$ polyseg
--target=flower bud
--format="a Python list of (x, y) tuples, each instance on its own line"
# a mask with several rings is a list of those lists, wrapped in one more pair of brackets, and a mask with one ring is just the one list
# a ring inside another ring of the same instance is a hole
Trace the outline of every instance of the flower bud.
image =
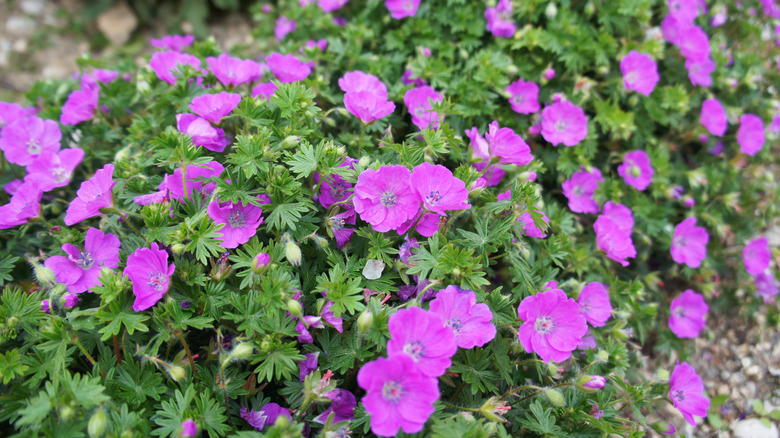
[(39, 263), (32, 261), (31, 262), (33, 265), (36, 277), (38, 281), (42, 285), (52, 285), (56, 283), (55, 273), (50, 269)]
[(46, 313), (49, 314), (51, 314), (51, 310), (50, 301), (48, 300), (42, 300), (41, 303), (41, 310)]
[(552, 376), (556, 376), (559, 372), (558, 366), (555, 364), (551, 362), (546, 364), (548, 373)]
[(289, 419), (287, 416), (283, 415), (279, 415), (276, 420), (274, 424), (278, 427), (280, 428), (284, 428), (288, 426), (289, 424)]
[(561, 407), (565, 406), (565, 401), (562, 393), (555, 389), (545, 389), (544, 394), (548, 400), (552, 405), (557, 407)]
[(362, 156), (359, 160), (358, 165), (363, 168), (365, 168), (369, 166), (371, 160), (370, 157), (366, 156)]
[(513, 76), (518, 74), (519, 72), (518, 68), (513, 64), (509, 64), (506, 68), (505, 70), (507, 74)]
[(589, 393), (594, 393), (603, 388), (606, 384), (606, 380), (603, 376), (597, 375), (584, 375), (577, 379), (576, 384), (579, 389), (584, 392)]
[(293, 136), (288, 136), (280, 143), (280, 147), (283, 149), (290, 149), (296, 147), (300, 141), (301, 140), (299, 136), (291, 135)]
[(359, 334), (365, 334), (369, 330), (370, 330), (373, 324), (374, 318), (373, 314), (368, 310), (362, 312), (357, 321), (358, 331)]
[(183, 367), (174, 365), (167, 369), (172, 379), (177, 382), (180, 382), (186, 378), (186, 371)]
[(69, 420), (73, 418), (75, 412), (73, 408), (68, 405), (64, 405), (66, 406), (61, 407), (59, 411), (59, 417), (64, 420)]
[(291, 314), (299, 318), (303, 318), (302, 313), (302, 306), (300, 302), (296, 300), (292, 299), (291, 299), (287, 301), (287, 308), (290, 314)]
[(594, 14), (596, 9), (594, 4), (592, 3), (594, 2), (589, 1), (586, 5), (584, 9), (584, 14), (588, 17), (592, 16)]
[(510, 410), (511, 406), (507, 405), (506, 402), (501, 400), (497, 397), (493, 396), (484, 403), (480, 408), (480, 412), (490, 421), (503, 422), (507, 422), (506, 418), (501, 416)]
[(294, 266), (299, 266), (301, 262), (302, 253), (298, 245), (292, 240), (288, 240), (288, 241), (285, 247), (285, 256), (288, 261)]
[(126, 429), (120, 434), (120, 438), (134, 438), (134, 434), (131, 429)]
[(252, 261), (251, 269), (256, 273), (262, 273), (270, 263), (270, 255), (264, 252), (258, 254)]
[(181, 434), (181, 438), (193, 438), (198, 434), (198, 429), (196, 424), (192, 419), (188, 419), (183, 422), (181, 426), (182, 430)]
[(656, 375), (657, 374), (659, 380), (664, 381), (668, 381), (669, 379), (669, 374), (668, 370), (664, 369), (660, 369), (656, 371)]
[(552, 19), (555, 18), (558, 12), (558, 9), (554, 2), (549, 2), (545, 10), (545, 14), (548, 18)]
[(79, 300), (79, 298), (77, 294), (72, 293), (68, 293), (61, 297), (62, 306), (67, 309), (73, 308), (74, 307), (78, 304)]
[(184, 245), (180, 243), (177, 243), (172, 245), (171, 250), (173, 253), (178, 255), (183, 253), (184, 249), (185, 249)]
[(107, 427), (107, 417), (101, 405), (101, 407), (93, 414), (88, 423), (88, 434), (90, 438), (102, 438), (104, 434)]
[(608, 362), (610, 356), (608, 352), (604, 350), (599, 350), (598, 354), (598, 358), (600, 362)]
[(252, 356), (254, 349), (250, 342), (244, 342), (236, 345), (233, 350), (231, 356), (237, 359), (242, 360), (248, 360)]

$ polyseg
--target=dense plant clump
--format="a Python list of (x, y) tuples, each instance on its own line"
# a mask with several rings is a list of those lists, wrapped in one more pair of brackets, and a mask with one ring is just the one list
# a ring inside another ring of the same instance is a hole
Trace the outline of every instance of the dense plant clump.
[[(27, 95), (29, 106), (0, 102), (1, 195), (0, 218), (0, 380), (3, 435), (110, 436), (437, 436), (641, 436), (648, 427), (671, 434), (682, 422), (648, 422), (647, 415), (669, 402), (692, 427), (704, 419), (719, 428), (717, 403), (688, 360), (696, 354), (691, 340), (707, 332), (707, 315), (737, 309), (747, 316), (767, 305), (771, 324), (778, 325), (777, 237), (766, 231), (777, 224), (780, 51), (780, 8), (770, 0), (725, 6), (693, 0), (592, 2), (424, 0), (304, 0), (255, 5), (256, 45), (226, 54), (211, 40), (171, 35), (150, 42), (158, 50), (142, 65), (82, 60), (83, 72), (70, 81), (38, 83)], [(657, 369), (643, 371), (647, 354), (654, 356)]]

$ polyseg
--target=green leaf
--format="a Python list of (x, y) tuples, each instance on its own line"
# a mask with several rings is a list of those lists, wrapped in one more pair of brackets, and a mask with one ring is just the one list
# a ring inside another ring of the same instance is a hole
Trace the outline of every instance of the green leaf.
[(19, 353), (18, 349), (14, 349), (3, 354), (0, 354), (0, 378), (2, 378), (2, 382), (7, 385), (11, 380), (18, 376), (20, 377), (24, 376), (25, 371), (30, 368), (21, 361), (22, 356)]
[(15, 423), (17, 427), (37, 424), (44, 420), (49, 414), (52, 408), (51, 399), (50, 394), (47, 394), (47, 391), (40, 391), (37, 396), (27, 401), (27, 406), (19, 411), (20, 417)]
[(16, 263), (20, 258), (7, 253), (0, 256), (0, 286), (11, 280), (13, 278), (10, 274), (14, 268)]
[(260, 363), (256, 370), (258, 382), (292, 378), (291, 377), (298, 372), (298, 362), (306, 358), (298, 352), (295, 342), (287, 343), (277, 342), (266, 350), (258, 353), (252, 363)]
[(307, 144), (299, 145), (298, 153), (297, 151), (287, 162), (291, 170), (303, 177), (307, 177), (317, 169), (318, 164), (323, 152), (322, 144), (315, 147)]
[(153, 422), (160, 426), (152, 432), (153, 435), (162, 436), (172, 436), (181, 426), (182, 422), (186, 419), (185, 415), (196, 394), (194, 386), (188, 385), (183, 395), (179, 389), (175, 390), (174, 400), (166, 400), (161, 403), (161, 408), (150, 418)]

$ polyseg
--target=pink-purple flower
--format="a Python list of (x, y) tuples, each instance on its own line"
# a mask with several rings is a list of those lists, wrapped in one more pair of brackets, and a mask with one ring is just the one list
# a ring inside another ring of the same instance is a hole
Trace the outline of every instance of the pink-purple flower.
[(709, 235), (704, 227), (696, 226), (697, 221), (695, 217), (689, 217), (675, 227), (671, 250), (671, 254), (674, 261), (681, 264), (685, 264), (692, 268), (698, 268), (701, 264), (707, 253), (706, 246), (709, 240)]
[(463, 181), (453, 176), (452, 171), (441, 165), (435, 165), (425, 162), (415, 167), (410, 178), (411, 189), (419, 198), (427, 210), (442, 215), (446, 215), (446, 211), (468, 209), (472, 206), (468, 202), (468, 192)]
[(381, 166), (378, 170), (368, 169), (361, 173), (354, 188), (353, 202), (357, 213), (362, 219), (372, 225), (373, 230), (384, 232), (397, 229), (405, 222), (415, 217), (420, 208), (417, 194), (413, 192), (410, 183), (411, 171), (404, 166), (398, 165)]
[(629, 90), (633, 90), (645, 96), (650, 96), (660, 78), (657, 69), (656, 63), (649, 55), (632, 50), (621, 59), (620, 66), (623, 77), (624, 87)]
[(157, 48), (179, 52), (188, 47), (194, 42), (195, 37), (192, 35), (186, 34), (188, 35), (172, 35), (164, 36), (160, 39), (151, 39), (150, 42), (152, 46)]
[(26, 182), (32, 181), (38, 184), (40, 190), (46, 192), (55, 188), (66, 186), (70, 181), (73, 171), (81, 162), (84, 155), (84, 150), (77, 148), (68, 148), (55, 153), (47, 152), (40, 155), (31, 163), (27, 167), (28, 174), (24, 177)]
[(279, 41), (283, 40), (287, 35), (295, 30), (298, 24), (293, 20), (283, 15), (277, 19), (275, 26), (274, 31), (275, 38)]
[(40, 203), (43, 192), (39, 187), (37, 183), (31, 181), (21, 184), (13, 194), (8, 204), (0, 206), (0, 229), (5, 229), (28, 223), (28, 220), (41, 217), (41, 207)]
[(433, 404), (439, 397), (438, 380), (422, 373), (408, 355), (402, 354), (385, 359), (381, 357), (362, 366), (357, 376), (358, 385), (367, 392), (361, 401), (366, 410), (371, 416), (371, 431), (378, 436), (395, 436), (400, 428), (406, 433), (416, 433), (422, 430), (425, 423), (435, 410)]
[(53, 271), (58, 282), (67, 286), (68, 291), (74, 293), (81, 293), (101, 284), (99, 280), (100, 272), (103, 267), (114, 269), (120, 265), (119, 250), (121, 244), (119, 238), (113, 234), (103, 232), (95, 228), (88, 228), (86, 235), (83, 251), (71, 244), (67, 243), (61, 246), (68, 256), (51, 256), (45, 262), (45, 266)]
[(412, 123), (421, 129), (438, 129), (440, 120), (440, 114), (432, 110), (432, 102), (442, 102), (443, 96), (437, 92), (431, 87), (426, 85), (408, 90), (404, 96), (404, 103), (412, 117)]
[(307, 64), (301, 61), (293, 55), (289, 54), (283, 55), (279, 53), (274, 53), (265, 58), (266, 63), (276, 78), (283, 83), (290, 83), (300, 81), (306, 78), (311, 72), (311, 67)]
[(705, 389), (702, 380), (696, 373), (695, 369), (686, 362), (676, 365), (671, 375), (670, 382), (670, 389), (668, 395), (672, 401), (675, 408), (679, 410), (691, 426), (696, 426), (694, 416), (706, 417), (710, 404), (710, 400), (704, 395)]
[(752, 240), (744, 247), (742, 255), (744, 265), (747, 272), (751, 275), (757, 275), (763, 272), (769, 267), (771, 259), (771, 253), (769, 247), (767, 237), (761, 237)]
[(510, 94), (509, 101), (513, 111), (522, 114), (530, 114), (538, 112), (540, 108), (538, 100), (539, 87), (536, 83), (528, 81), (528, 83), (522, 79), (518, 79), (510, 84), (505, 91)]
[(232, 57), (225, 53), (215, 57), (210, 57), (206, 58), (209, 70), (216, 76), (220, 83), (226, 86), (238, 86), (246, 83), (250, 83), (259, 79), (262, 73), (261, 66), (256, 62), (252, 60), (248, 60)]
[(0, 102), (0, 131), (5, 126), (21, 118), (36, 114), (33, 108), (30, 112), (30, 108), (25, 108), (18, 104), (14, 103)]
[(737, 133), (737, 141), (740, 146), (740, 151), (748, 155), (753, 156), (761, 150), (765, 141), (764, 125), (760, 117), (753, 114), (743, 114), (740, 119), (740, 126)]
[[(631, 236), (632, 232), (632, 228), (626, 228), (618, 221), (606, 214), (601, 214), (594, 224), (598, 249), (604, 251), (609, 258), (619, 263), (623, 266), (628, 266), (629, 262), (625, 259), (636, 257), (636, 251)], [(633, 224), (633, 217), (631, 221)]]
[(436, 298), (430, 302), (430, 312), (440, 316), (445, 326), (451, 329), (455, 337), (455, 342), (458, 347), (468, 349), (475, 347), (480, 347), (493, 340), (496, 334), (496, 328), (492, 322), (493, 316), (487, 304), (477, 303), (476, 295), (473, 291), (460, 288), (456, 286), (449, 286), (435, 294)]
[(182, 438), (194, 438), (197, 436), (198, 430), (197, 424), (191, 419), (186, 419), (181, 426), (182, 430), (180, 436)]
[(618, 168), (618, 172), (627, 184), (641, 191), (646, 189), (652, 181), (654, 171), (649, 158), (646, 152), (642, 150), (637, 150), (625, 154), (623, 163)]
[[(353, 184), (345, 180), (339, 174), (330, 174), (322, 184), (320, 189), (319, 202), (325, 209), (330, 208), (333, 204), (347, 200), (353, 194)], [(354, 163), (358, 160), (348, 157), (338, 166), (353, 169)], [(313, 177), (315, 184), (319, 184), (321, 176), (319, 173), (315, 173)]]
[(516, 29), (515, 25), (511, 20), (513, 10), (512, 5), (510, 0), (499, 0), (497, 7), (486, 8), (484, 15), (487, 22), (487, 30), (497, 37), (510, 38), (514, 36)]
[(0, 134), (0, 148), (4, 153), (5, 158), (10, 162), (25, 167), (43, 153), (55, 153), (60, 150), (61, 131), (56, 121), (42, 119), (36, 116), (31, 116), (18, 119), (3, 128)]
[(769, 300), (780, 293), (780, 288), (778, 282), (775, 280), (774, 275), (770, 269), (765, 270), (765, 271), (754, 276), (754, 283), (758, 294), (764, 298), (765, 302)]
[(184, 113), (176, 115), (177, 127), (179, 131), (192, 137), (193, 144), (200, 146), (215, 152), (223, 152), (227, 144), (224, 129), (213, 127), (209, 121), (193, 114)]
[(525, 141), (510, 128), (504, 127), (499, 129), (497, 120), (489, 124), (489, 131), (484, 135), (488, 146), (488, 153), (490, 157), (500, 157), (500, 163), (508, 164), (523, 165), (529, 164), (533, 159), (530, 148)]
[(381, 97), (382, 99), (386, 100), (388, 96), (386, 86), (379, 78), (372, 74), (370, 74), (360, 71), (352, 71), (347, 73), (338, 80), (339, 87), (346, 93), (353, 93), (366, 91)]
[(578, 303), (580, 310), (586, 321), (594, 327), (602, 327), (610, 317), (613, 309), (610, 302), (608, 290), (604, 284), (597, 282), (593, 282), (588, 284), (583, 288), (578, 297)]
[(347, 110), (359, 119), (364, 124), (368, 125), (391, 114), (395, 109), (395, 104), (380, 97), (382, 96), (366, 91), (355, 92), (347, 93), (344, 98), (344, 103)]
[(451, 364), (451, 358), (457, 350), (454, 331), (445, 325), (445, 321), (437, 314), (417, 307), (398, 310), (389, 318), (388, 327), (391, 337), (387, 345), (387, 351), (390, 358), (401, 355), (411, 358), (419, 371), (428, 376), (435, 377), (442, 376)]
[(168, 253), (158, 247), (157, 243), (153, 242), (149, 248), (139, 248), (128, 257), (124, 271), (124, 275), (130, 278), (133, 285), (133, 292), (136, 298), (132, 308), (137, 312), (148, 309), (158, 302), (169, 288), (170, 278), (175, 269), (174, 263), (168, 265)]
[[(523, 223), (523, 229), (527, 237), (542, 238), (546, 238), (546, 233), (536, 226), (535, 222), (529, 212), (525, 212), (516, 220)], [(543, 211), (538, 211), (538, 213), (541, 213), (543, 222), (549, 225), (549, 219)]]
[(274, 425), (279, 416), (285, 416), (290, 419), (292, 419), (288, 409), (286, 409), (275, 403), (268, 403), (262, 407), (259, 411), (249, 410), (245, 407), (240, 408), (240, 417), (257, 430), (262, 431), (264, 427)]
[(671, 314), (668, 323), (669, 327), (674, 334), (681, 338), (693, 338), (697, 337), (706, 324), (705, 318), (708, 311), (708, 307), (703, 296), (694, 292), (693, 290), (688, 289), (672, 301), (670, 310)]
[(345, 421), (351, 421), (355, 419), (354, 414), (354, 410), (357, 404), (357, 399), (351, 392), (343, 389), (338, 388), (322, 395), (332, 400), (330, 406), (319, 415), (312, 420), (317, 423), (325, 424), (331, 412), (334, 414), (332, 422), (333, 424)]
[(669, 14), (673, 16), (682, 23), (692, 23), (698, 15), (698, 9), (697, 0), (668, 0)]
[(93, 117), (99, 102), (99, 87), (93, 87), (89, 88), (83, 88), (72, 92), (63, 106), (60, 118), (61, 123), (67, 125), (74, 125), (89, 120)]
[(600, 212), (600, 207), (592, 197), (600, 182), (604, 180), (600, 172), (597, 168), (593, 168), (592, 171), (586, 171), (583, 167), (581, 170), (573, 174), (571, 178), (562, 184), (563, 194), (568, 198), (568, 205), (571, 211), (577, 213), (587, 213), (596, 214)]
[(273, 95), (278, 88), (277, 85), (272, 82), (264, 82), (262, 83), (258, 83), (252, 90), (251, 97), (259, 97), (266, 100), (270, 100)]
[(223, 202), (219, 202), (215, 200), (210, 203), (207, 210), (208, 216), (218, 224), (225, 224), (218, 232), (220, 236), (217, 239), (222, 241), (223, 248), (235, 248), (239, 245), (247, 242), (251, 237), (255, 235), (259, 226), (263, 223), (262, 212), (262, 208), (251, 204), (246, 205), (242, 202), (237, 204), (227, 201)]
[(106, 164), (103, 168), (99, 169), (91, 178), (83, 182), (77, 192), (77, 197), (70, 204), (67, 210), (64, 220), (65, 224), (70, 226), (89, 218), (97, 216), (101, 214), (101, 209), (114, 207), (114, 203), (112, 190), (116, 182), (112, 180), (114, 168), (113, 164)]
[(159, 79), (172, 85), (176, 84), (177, 76), (181, 74), (182, 66), (188, 65), (197, 70), (200, 68), (200, 61), (197, 57), (187, 54), (174, 51), (166, 51), (164, 52), (157, 52), (153, 54), (150, 60), (149, 65), (155, 73)]
[(325, 12), (331, 12), (339, 9), (343, 7), (349, 0), (318, 0), (318, 6)]
[(199, 116), (209, 121), (214, 124), (218, 124), (226, 116), (232, 112), (241, 101), (241, 95), (234, 93), (229, 93), (224, 91), (217, 94), (207, 94), (193, 98), (192, 102), (189, 106), (189, 109)]
[(713, 135), (720, 137), (724, 135), (727, 129), (728, 121), (726, 111), (722, 104), (716, 98), (711, 98), (704, 101), (701, 108), (700, 121), (703, 126)]
[(685, 64), (686, 70), (688, 71), (688, 75), (692, 85), (698, 85), (704, 87), (709, 87), (712, 83), (711, 73), (714, 72), (716, 66), (713, 60), (708, 57), (695, 60), (687, 60)]
[(421, 0), (385, 0), (385, 5), (391, 14), (391, 17), (395, 19), (401, 19), (407, 17), (413, 17), (416, 13), (419, 7)]
[(566, 100), (563, 100), (546, 107), (542, 112), (542, 135), (545, 140), (556, 146), (562, 143), (567, 146), (574, 146), (578, 144), (587, 137), (588, 131), (588, 119), (584, 112), (581, 108)]
[(706, 33), (699, 27), (695, 25), (687, 25), (680, 30), (678, 47), (686, 60), (692, 62), (704, 60), (710, 58), (710, 51), (709, 40)]
[(524, 322), (518, 332), (520, 341), (524, 349), (530, 353), (537, 353), (544, 362), (552, 362), (560, 363), (571, 357), (571, 353), (581, 342), (588, 329), (586, 320), (580, 311), (579, 305), (572, 299), (567, 297), (561, 289), (553, 289), (523, 298), (518, 308), (518, 317)]

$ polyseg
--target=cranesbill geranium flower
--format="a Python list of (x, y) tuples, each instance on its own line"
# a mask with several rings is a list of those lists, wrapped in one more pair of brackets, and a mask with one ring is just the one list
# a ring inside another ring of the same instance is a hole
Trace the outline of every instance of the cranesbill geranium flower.
[(259, 79), (262, 73), (260, 65), (256, 62), (252, 60), (248, 60), (232, 57), (224, 53), (216, 57), (210, 57), (206, 58), (209, 70), (213, 73), (222, 84), (226, 86), (238, 86), (246, 83), (250, 83)]
[(751, 275), (757, 275), (765, 271), (769, 266), (771, 259), (771, 253), (769, 247), (767, 237), (761, 237), (753, 240), (747, 244), (743, 250), (742, 256), (746, 271)]
[(93, 88), (85, 88), (73, 91), (69, 96), (62, 108), (62, 112), (60, 118), (61, 123), (67, 125), (74, 125), (89, 120), (93, 117), (99, 101), (99, 87)]
[(493, 316), (487, 304), (477, 303), (476, 295), (473, 291), (460, 288), (456, 286), (449, 286), (435, 294), (436, 298), (430, 302), (430, 311), (441, 317), (445, 326), (450, 328), (454, 334), (456, 346), (468, 349), (475, 347), (480, 347), (493, 340), (496, 334), (496, 328), (492, 322)]
[(216, 94), (207, 94), (193, 98), (192, 102), (189, 106), (190, 110), (212, 123), (216, 124), (220, 123), (221, 119), (226, 116), (234, 110), (241, 100), (241, 95), (234, 93), (223, 92)]
[(318, 0), (318, 6), (325, 12), (331, 12), (339, 9), (343, 7), (349, 0)]
[(83, 252), (72, 244), (64, 244), (62, 248), (68, 256), (51, 256), (45, 262), (45, 266), (53, 271), (58, 282), (67, 285), (67, 291), (74, 293), (81, 293), (101, 284), (99, 280), (100, 272), (103, 267), (114, 269), (118, 267), (120, 261), (119, 254), (120, 242), (118, 237), (112, 234), (103, 232), (95, 228), (91, 228), (87, 230)]
[(14, 103), (0, 102), (0, 130), (5, 126), (12, 123), (18, 119), (31, 115), (27, 109), (18, 104)]
[(401, 19), (407, 17), (413, 17), (416, 13), (419, 7), (421, 0), (385, 0), (385, 5), (391, 13), (391, 17), (395, 19)]
[(687, 60), (685, 64), (686, 70), (688, 71), (688, 75), (692, 85), (698, 85), (704, 87), (709, 87), (712, 83), (711, 73), (715, 70), (716, 65), (712, 59), (708, 57), (696, 60)]
[(368, 392), (362, 400), (365, 409), (371, 416), (371, 431), (378, 436), (395, 436), (400, 428), (406, 433), (415, 433), (421, 431), (426, 421), (435, 410), (433, 404), (439, 397), (438, 380), (422, 373), (410, 357), (402, 354), (386, 359), (381, 357), (364, 365), (358, 373), (357, 380), (360, 387)]
[(516, 29), (515, 24), (511, 21), (512, 9), (511, 0), (499, 0), (497, 7), (486, 9), (484, 15), (487, 22), (487, 30), (497, 37), (510, 38), (514, 36)]
[(433, 107), (431, 102), (442, 102), (443, 96), (437, 92), (431, 87), (426, 85), (408, 90), (404, 96), (404, 102), (407, 109), (412, 116), (412, 121), (419, 129), (437, 129), (440, 121), (440, 117), (438, 113), (432, 110)]
[(160, 39), (151, 39), (150, 42), (152, 46), (157, 48), (179, 52), (193, 43), (195, 38), (193, 35), (186, 34), (188, 35), (172, 35), (164, 36)]
[(467, 202), (469, 192), (465, 187), (465, 182), (453, 176), (452, 172), (444, 166), (424, 162), (414, 168), (410, 179), (412, 191), (416, 193), (419, 199), (427, 210), (446, 216), (446, 211), (468, 209), (472, 206)]
[(155, 73), (159, 79), (173, 85), (176, 83), (177, 75), (181, 74), (182, 66), (188, 65), (195, 69), (200, 69), (200, 59), (191, 55), (174, 51), (167, 51), (163, 52), (157, 52), (153, 54), (150, 60), (149, 65)]
[(681, 264), (685, 264), (692, 268), (698, 268), (701, 264), (702, 260), (706, 257), (706, 246), (709, 240), (709, 235), (705, 228), (696, 226), (696, 217), (691, 217), (686, 219), (675, 227), (674, 235), (671, 250), (671, 254), (674, 261)]
[(580, 293), (578, 297), (578, 303), (582, 314), (588, 323), (595, 327), (600, 327), (604, 325), (611, 315), (612, 309), (607, 288), (602, 283), (596, 282), (592, 282), (585, 286)]
[(303, 80), (311, 73), (311, 67), (294, 56), (290, 54), (283, 55), (279, 53), (274, 53), (264, 59), (272, 72), (279, 81), (283, 83), (290, 83)]
[(258, 431), (262, 431), (264, 427), (274, 425), (278, 417), (285, 416), (290, 419), (292, 419), (289, 410), (275, 403), (268, 403), (262, 407), (259, 411), (249, 410), (245, 407), (241, 407), (240, 414), (241, 418), (248, 422), (253, 427)]
[(278, 88), (273, 82), (266, 82), (262, 83), (258, 83), (252, 90), (251, 97), (259, 97), (266, 100), (270, 100), (273, 95)]
[(137, 312), (143, 311), (155, 305), (163, 296), (169, 287), (170, 277), (176, 268), (174, 264), (168, 265), (168, 253), (158, 247), (157, 243), (153, 242), (150, 248), (139, 248), (128, 257), (124, 271), (124, 275), (129, 277), (133, 285), (133, 292), (136, 298), (132, 308)]
[(509, 101), (513, 110), (518, 113), (523, 114), (530, 114), (538, 112), (540, 108), (538, 100), (539, 86), (533, 82), (527, 82), (522, 79), (518, 79), (510, 84), (505, 91), (511, 95)]
[(353, 202), (355, 210), (362, 219), (372, 225), (373, 230), (384, 232), (396, 229), (406, 221), (411, 219), (416, 215), (420, 208), (417, 194), (412, 191), (410, 183), (411, 171), (404, 166), (398, 165), (381, 166), (378, 170), (369, 169), (361, 173), (354, 188)]
[(200, 146), (215, 152), (223, 152), (227, 144), (223, 129), (214, 127), (205, 119), (192, 114), (185, 113), (176, 115), (177, 127), (179, 131), (192, 137), (193, 144)]
[(520, 165), (525, 165), (530, 163), (533, 159), (529, 147), (524, 140), (511, 129), (506, 127), (498, 129), (498, 122), (494, 121), (489, 126), (489, 131), (485, 134), (485, 138), (488, 144), (488, 151), (491, 157), (500, 157), (500, 163)]
[(367, 91), (378, 96), (383, 100), (387, 100), (388, 95), (386, 85), (374, 75), (362, 72), (363, 71), (353, 71), (347, 73), (338, 80), (339, 87), (346, 93), (351, 93), (356, 92)]
[(28, 219), (32, 219), (40, 217), (41, 213), (41, 207), (40, 202), (43, 192), (39, 187), (37, 183), (31, 181), (21, 184), (13, 194), (8, 204), (0, 206), (0, 229), (5, 229), (28, 223)]
[(623, 228), (613, 219), (605, 215), (600, 215), (594, 224), (596, 235), (598, 249), (604, 251), (609, 258), (619, 263), (623, 266), (628, 266), (629, 262), (625, 259), (636, 257), (636, 251), (631, 236), (633, 230)]
[(611, 201), (607, 201), (603, 208), (602, 215), (607, 217), (614, 221), (620, 230), (630, 231), (633, 229), (634, 223), (633, 213), (629, 208), (622, 204), (618, 203), (614, 203)]
[(618, 173), (625, 181), (629, 185), (641, 191), (646, 189), (652, 181), (654, 171), (649, 158), (645, 151), (641, 150), (637, 150), (625, 154), (623, 163), (618, 168)]
[(416, 87), (427, 85), (426, 81), (423, 79), (415, 76), (412, 70), (407, 69), (404, 72), (401, 79), (403, 85), (412, 85)]
[(670, 389), (668, 395), (672, 401), (674, 406), (679, 410), (691, 426), (696, 426), (693, 416), (706, 417), (710, 404), (710, 400), (703, 394), (705, 390), (702, 380), (696, 373), (695, 369), (686, 362), (681, 364), (677, 364), (672, 372), (670, 380)]
[(454, 333), (437, 314), (422, 309), (417, 307), (398, 310), (389, 318), (388, 327), (391, 337), (387, 345), (388, 357), (404, 355), (412, 359), (416, 365), (416, 368), (426, 375), (433, 377), (442, 376), (451, 364), (451, 358), (457, 350)]
[[(218, 161), (213, 161), (200, 165), (190, 165), (186, 167), (187, 189), (186, 197), (190, 198), (195, 191), (208, 196), (213, 191), (216, 186), (214, 183), (208, 182), (196, 181), (198, 178), (219, 177), (225, 169)], [(185, 198), (182, 170), (179, 168), (174, 171), (173, 175), (167, 175), (164, 182), (166, 188), (169, 192), (170, 197), (179, 201), (183, 202)]]
[(740, 119), (740, 126), (737, 133), (737, 140), (740, 147), (740, 151), (748, 155), (753, 156), (761, 150), (765, 141), (764, 125), (760, 117), (753, 114), (743, 114)]
[(77, 192), (77, 197), (69, 204), (64, 221), (66, 225), (71, 226), (84, 220), (101, 214), (100, 209), (114, 207), (114, 202), (112, 190), (116, 182), (112, 180), (114, 167), (111, 163), (96, 171), (96, 173), (91, 178), (83, 182)]
[(391, 114), (395, 109), (395, 104), (381, 97), (381, 96), (368, 91), (361, 91), (359, 92), (347, 92), (344, 98), (344, 103), (347, 110), (352, 114), (361, 120), (362, 123), (368, 125)]
[[(520, 216), (518, 217), (517, 221), (522, 222), (524, 231), (528, 237), (541, 238), (546, 238), (546, 233), (536, 226), (534, 221), (529, 212), (525, 212)], [(549, 225), (549, 219), (543, 211), (537, 211), (541, 213), (543, 222)]]
[(772, 270), (768, 269), (754, 276), (754, 282), (758, 294), (763, 297), (765, 302), (769, 301), (773, 297), (780, 293), (780, 287), (778, 287), (778, 283), (775, 279)]
[(685, 23), (692, 23), (698, 15), (698, 9), (697, 0), (668, 0), (669, 14), (674, 16), (678, 20)]
[(587, 117), (582, 109), (568, 101), (563, 100), (546, 107), (542, 112), (542, 135), (546, 141), (550, 142), (555, 146), (562, 143), (567, 146), (575, 146), (587, 137), (588, 131), (588, 121)]
[(33, 162), (28, 165), (27, 169), (28, 173), (25, 177), (25, 181), (35, 181), (39, 186), (40, 190), (45, 192), (55, 188), (67, 185), (70, 181), (73, 171), (81, 162), (84, 155), (84, 150), (77, 148), (68, 148), (55, 153), (48, 152), (40, 154)]
[(713, 135), (720, 137), (724, 135), (727, 129), (728, 121), (726, 111), (722, 104), (717, 99), (711, 98), (704, 101), (701, 108), (700, 121), (703, 126)]
[[(339, 174), (330, 174), (322, 184), (320, 190), (319, 201), (322, 206), (327, 209), (334, 204), (348, 199), (353, 194), (353, 184), (345, 180)], [(348, 156), (339, 166), (354, 169), (354, 163), (358, 161)], [(317, 171), (313, 176), (315, 184), (319, 184), (321, 176)]]
[(300, 382), (304, 381), (306, 376), (318, 368), (318, 360), (319, 352), (314, 352), (312, 353), (308, 353), (304, 355), (305, 359), (299, 363)]
[(209, 205), (207, 210), (209, 217), (218, 224), (224, 224), (225, 226), (217, 232), (222, 236), (217, 239), (222, 241), (223, 248), (235, 248), (239, 245), (247, 242), (251, 237), (255, 235), (259, 226), (263, 223), (262, 212), (262, 208), (251, 204), (240, 203), (236, 204), (228, 201), (224, 202), (212, 201)]
[(592, 197), (599, 184), (603, 179), (600, 171), (596, 168), (589, 172), (582, 168), (582, 170), (574, 173), (571, 178), (562, 184), (563, 194), (567, 197), (570, 210), (576, 213), (588, 213), (595, 214), (599, 213), (600, 207)]
[(703, 296), (694, 292), (693, 290), (688, 289), (681, 294), (681, 296), (674, 299), (671, 304), (671, 313), (668, 324), (672, 332), (680, 338), (695, 338), (706, 325), (705, 317), (708, 311), (708, 307)]
[(428, 212), (420, 210), (413, 218), (405, 222), (396, 230), (399, 235), (406, 233), (414, 225), (416, 231), (423, 236), (430, 237), (436, 234), (441, 224), (444, 217), (434, 212)]
[(620, 60), (620, 68), (623, 75), (624, 88), (633, 90), (643, 95), (648, 96), (651, 94), (660, 78), (658, 74), (656, 62), (649, 55), (632, 50)]
[(699, 27), (695, 25), (690, 25), (683, 28), (679, 34), (679, 41), (678, 45), (681, 52), (687, 61), (695, 61), (704, 60), (710, 58), (710, 51), (709, 40), (706, 33)]
[(681, 32), (692, 24), (677, 19), (671, 14), (667, 14), (661, 24), (661, 28), (665, 39), (672, 44), (676, 45), (680, 43), (681, 39)]
[(338, 388), (322, 395), (332, 400), (330, 406), (319, 415), (312, 420), (317, 423), (324, 424), (332, 411), (334, 415), (332, 422), (335, 424), (343, 421), (351, 421), (355, 419), (354, 414), (354, 410), (357, 404), (357, 399), (351, 392), (343, 389)]
[(518, 317), (525, 322), (519, 329), (519, 338), (524, 349), (530, 353), (536, 352), (547, 364), (551, 361), (558, 363), (562, 362), (571, 357), (571, 353), (581, 342), (588, 329), (586, 319), (582, 316), (578, 304), (560, 289), (552, 289), (523, 299), (518, 308)]
[(42, 119), (36, 116), (32, 116), (18, 119), (3, 128), (0, 134), (0, 148), (9, 162), (22, 166), (26, 166), (36, 159), (39, 155), (45, 152), (55, 153), (60, 149), (61, 131), (56, 121)]
[(295, 30), (298, 24), (293, 20), (283, 15), (278, 18), (275, 25), (274, 32), (275, 38), (279, 41), (283, 40), (287, 35)]

